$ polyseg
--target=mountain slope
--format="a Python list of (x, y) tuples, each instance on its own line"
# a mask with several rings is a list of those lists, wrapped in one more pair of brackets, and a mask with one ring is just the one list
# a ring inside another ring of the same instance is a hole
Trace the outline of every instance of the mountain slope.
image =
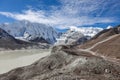
[[(7, 32), (0, 28), (0, 50), (13, 49), (11, 50), (17, 49), (30, 48), (36, 47), (37, 48), (45, 48), (45, 45), (40, 45), (35, 43), (27, 42), (20, 40), (16, 39), (12, 36), (7, 33)], [(47, 46), (47, 45), (46, 44), (46, 46)]]
[(42, 39), (45, 39), (48, 43), (52, 43), (51, 44), (55, 42), (56, 41), (57, 33), (51, 26), (43, 24), (36, 23), (32, 23), (28, 21), (20, 21), (16, 22), (7, 24), (1, 24), (0, 27), (1, 28), (3, 29), (10, 34), (15, 37), (19, 38), (20, 39), (19, 37), (21, 37), (21, 38), (26, 40), (35, 41), (37, 37), (37, 39), (37, 41), (41, 41), (39, 40), (38, 39), (44, 38)]
[(89, 41), (83, 45), (80, 45), (79, 47), (84, 49), (88, 49), (92, 51), (96, 52), (96, 54), (101, 55), (107, 57), (115, 58), (116, 59), (120, 59), (120, 51), (119, 53), (120, 49), (120, 26), (117, 26), (117, 27), (104, 30), (103, 31), (99, 33)]

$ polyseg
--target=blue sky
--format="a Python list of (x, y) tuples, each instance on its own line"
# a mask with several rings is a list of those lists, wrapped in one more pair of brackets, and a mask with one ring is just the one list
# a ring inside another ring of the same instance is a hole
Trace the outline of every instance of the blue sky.
[(120, 23), (120, 0), (1, 0), (0, 3), (0, 23), (8, 22), (9, 23), (13, 22), (17, 20), (27, 20), (31, 22), (35, 22), (39, 23), (48, 24), (54, 27), (55, 28), (62, 29), (66, 29), (72, 26), (82, 27), (85, 26), (106, 27), (110, 25), (113, 26), (119, 25)]

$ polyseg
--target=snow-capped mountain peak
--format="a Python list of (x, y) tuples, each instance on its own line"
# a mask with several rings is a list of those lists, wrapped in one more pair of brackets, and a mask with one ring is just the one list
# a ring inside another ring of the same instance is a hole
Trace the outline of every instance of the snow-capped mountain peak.
[(56, 41), (57, 33), (51, 26), (44, 24), (36, 23), (32, 23), (28, 21), (24, 20), (22, 21), (18, 21), (13, 23), (5, 24), (0, 24), (0, 28), (2, 28), (3, 29), (11, 35), (19, 39), (20, 39), (24, 40), (23, 39), (27, 40), (31, 40), (29, 41), (36, 39), (38, 40), (39, 39), (43, 38), (44, 39), (49, 43), (54, 43)]
[(70, 44), (74, 42), (80, 40), (78, 41), (83, 41), (78, 43), (81, 43), (87, 40), (88, 39), (89, 39), (95, 35), (99, 32), (103, 30), (102, 28), (96, 27), (78, 27), (80, 28), (73, 26), (71, 26), (68, 31), (61, 35), (60, 38), (58, 38), (56, 43), (57, 45), (62, 44)]
[(110, 25), (105, 29), (109, 29), (114, 27)]
[(73, 26), (72, 27), (71, 26), (69, 30), (74, 31), (81, 32), (81, 33), (85, 35), (83, 36), (88, 36), (92, 37), (98, 33), (99, 32), (103, 30), (103, 28), (97, 27), (78, 27), (80, 28)]

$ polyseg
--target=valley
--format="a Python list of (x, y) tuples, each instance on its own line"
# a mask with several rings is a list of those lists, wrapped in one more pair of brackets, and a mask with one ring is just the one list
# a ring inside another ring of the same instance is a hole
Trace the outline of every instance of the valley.
[(120, 80), (120, 21), (120, 0), (1, 0), (0, 5), (0, 80)]

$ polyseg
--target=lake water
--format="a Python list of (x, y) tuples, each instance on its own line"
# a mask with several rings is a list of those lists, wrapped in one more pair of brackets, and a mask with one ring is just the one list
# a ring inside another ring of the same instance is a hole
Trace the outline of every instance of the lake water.
[(50, 54), (50, 50), (44, 50), (36, 49), (32, 49), (30, 50), (14, 50), (4, 51), (0, 51), (0, 74), (5, 73), (15, 68), (29, 65), (33, 63), (41, 58), (46, 56)]

